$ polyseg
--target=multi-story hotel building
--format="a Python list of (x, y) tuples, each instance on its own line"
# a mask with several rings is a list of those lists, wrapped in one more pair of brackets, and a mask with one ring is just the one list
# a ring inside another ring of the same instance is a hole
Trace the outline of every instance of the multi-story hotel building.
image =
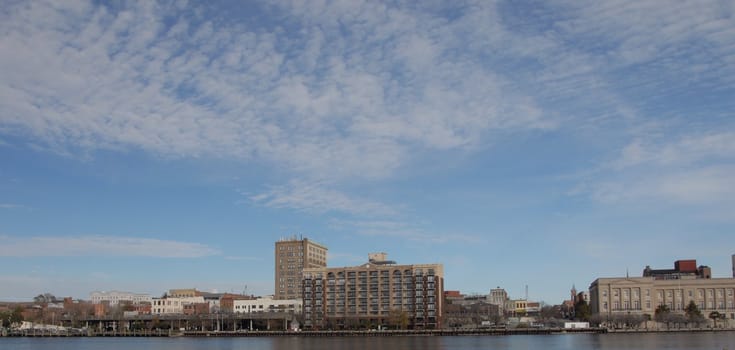
[(304, 238), (293, 237), (289, 239), (281, 239), (275, 243), (275, 299), (294, 299), (301, 298), (302, 288), (302, 272), (304, 268), (322, 268), (327, 266), (327, 253), (328, 249), (324, 246)]
[(304, 329), (339, 329), (365, 327), (392, 326), (400, 328), (431, 329), (441, 327), (443, 308), (443, 264), (433, 264), (398, 265), (394, 262), (386, 260), (386, 253), (369, 254), (369, 263), (354, 267), (318, 268), (303, 269), (303, 301)]
[(683, 313), (688, 304), (693, 301), (705, 317), (715, 311), (726, 316), (731, 319), (735, 319), (735, 278), (711, 278), (711, 270), (705, 266), (696, 267), (696, 260), (682, 260), (675, 262), (675, 269), (653, 270), (648, 267), (644, 270), (643, 277), (631, 277), (599, 278), (592, 283), (589, 290), (590, 298), (590, 308), (593, 315), (598, 314), (603, 317), (626, 314), (633, 314), (653, 316), (657, 307), (664, 304), (673, 312)]

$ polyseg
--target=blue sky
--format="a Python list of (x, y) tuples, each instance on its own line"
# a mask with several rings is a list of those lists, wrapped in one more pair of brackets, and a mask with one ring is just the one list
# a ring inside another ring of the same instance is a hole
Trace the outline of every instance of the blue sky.
[(523, 297), (526, 284), (531, 298), (559, 304), (573, 284), (584, 290), (596, 277), (638, 275), (646, 265), (669, 269), (677, 259), (693, 258), (712, 267), (715, 277), (730, 276), (735, 211), (735, 4), (731, 1), (528, 1), (455, 1), (349, 1), (155, 2), (5, 1), (0, 12), (0, 300), (24, 300), (44, 292), (86, 298), (90, 291), (112, 289), (159, 294), (170, 288), (273, 293), (273, 242), (299, 233), (329, 247), (329, 266), (360, 265), (369, 252), (382, 251), (400, 263), (444, 263), (446, 289), (482, 294), (499, 285), (513, 297)]

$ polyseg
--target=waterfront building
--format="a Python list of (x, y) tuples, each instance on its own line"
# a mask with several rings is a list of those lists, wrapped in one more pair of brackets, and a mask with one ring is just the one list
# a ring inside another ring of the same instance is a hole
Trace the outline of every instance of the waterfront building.
[(177, 298), (187, 298), (199, 296), (201, 295), (201, 292), (200, 292), (194, 288), (189, 288), (187, 289), (170, 289), (167, 294), (168, 297)]
[(449, 291), (444, 291), (444, 297), (446, 302), (449, 303), (460, 303), (464, 298), (465, 296), (459, 291), (451, 290)]
[(255, 313), (278, 312), (284, 312), (296, 314), (302, 314), (302, 299), (293, 299), (289, 300), (283, 299), (275, 299), (271, 296), (267, 296), (254, 299), (246, 300), (244, 299), (234, 300), (234, 313)]
[(735, 319), (735, 278), (712, 278), (710, 268), (705, 266), (696, 267), (696, 260), (680, 260), (675, 263), (674, 269), (654, 270), (647, 266), (643, 273), (643, 277), (629, 277), (597, 278), (589, 287), (590, 308), (591, 314), (609, 318), (614, 315), (625, 315), (629, 314), (653, 316), (658, 306), (665, 305), (672, 312), (683, 314), (687, 305), (693, 301), (705, 317), (714, 312), (725, 315), (731, 319)]
[(509, 317), (513, 317), (534, 316), (539, 314), (541, 307), (539, 302), (534, 301), (530, 301), (526, 299), (513, 299), (508, 301), (505, 305), (506, 309), (506, 313)]
[(148, 303), (152, 302), (152, 298), (149, 294), (139, 293), (135, 293), (119, 291), (94, 291), (90, 293), (90, 299), (93, 304), (99, 304), (106, 303), (112, 306), (118, 305), (120, 303), (129, 303), (133, 304)]
[(355, 267), (309, 268), (303, 270), (303, 301), (304, 329), (338, 329), (386, 326), (397, 328), (432, 329), (441, 327), (443, 308), (443, 264), (424, 264), (400, 265), (386, 259), (386, 253), (369, 253), (369, 262)]
[(212, 312), (216, 312), (220, 310), (221, 306), (221, 299), (227, 294), (225, 293), (202, 292), (199, 292), (199, 296), (200, 294), (208, 305), (208, 309)]
[(151, 313), (160, 315), (169, 314), (184, 314), (185, 306), (191, 304), (207, 304), (202, 296), (197, 296), (193, 297), (176, 297), (154, 298), (152, 299)]
[(306, 238), (293, 237), (288, 239), (281, 239), (275, 243), (275, 299), (292, 299), (301, 298), (302, 286), (302, 271), (306, 268), (323, 268), (327, 266), (327, 254), (328, 248)]
[(219, 303), (219, 311), (225, 312), (227, 313), (231, 313), (235, 311), (234, 306), (235, 301), (240, 300), (251, 300), (256, 298), (251, 295), (246, 295), (226, 293), (221, 296)]
[(505, 311), (505, 307), (508, 300), (508, 295), (506, 291), (498, 286), (494, 289), (491, 289), (488, 298), (488, 303), (498, 306), (498, 311), (499, 315), (504, 315)]

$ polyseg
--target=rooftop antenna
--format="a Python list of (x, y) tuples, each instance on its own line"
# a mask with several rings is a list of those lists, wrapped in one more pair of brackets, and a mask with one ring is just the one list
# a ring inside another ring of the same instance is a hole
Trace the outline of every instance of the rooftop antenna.
[(526, 285), (525, 288), (525, 300), (528, 301), (528, 285)]
[(627, 267), (626, 268), (626, 279), (630, 278), (629, 277), (629, 271)]

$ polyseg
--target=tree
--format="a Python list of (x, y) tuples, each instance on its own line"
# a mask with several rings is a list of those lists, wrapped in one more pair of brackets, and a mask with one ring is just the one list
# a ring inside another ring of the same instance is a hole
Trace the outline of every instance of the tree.
[(39, 303), (55, 303), (58, 301), (56, 297), (52, 294), (47, 292), (47, 293), (37, 295), (39, 296), (34, 297), (34, 302)]
[(23, 309), (19, 306), (12, 311), (0, 312), (0, 327), (8, 328), (15, 324), (22, 322), (24, 319), (22, 315)]
[(391, 310), (389, 318), (389, 324), (396, 329), (405, 330), (409, 324), (409, 320), (407, 312), (401, 310), (395, 309)]
[(697, 324), (701, 323), (704, 319), (704, 318), (701, 312), (697, 306), (694, 301), (690, 301), (688, 305), (687, 305), (685, 309), (685, 313), (689, 322), (692, 322)]
[(591, 325), (595, 326), (599, 326), (602, 325), (604, 320), (602, 316), (598, 313), (590, 317), (589, 321)]
[(541, 309), (539, 315), (541, 319), (550, 319), (559, 317), (561, 314), (560, 307), (558, 306), (554, 306), (544, 305)]
[(667, 323), (667, 329), (670, 321), (670, 315), (671, 313), (669, 308), (667, 305), (661, 304), (663, 305), (660, 305), (656, 308), (654, 316), (654, 320), (658, 322)]
[(575, 303), (575, 318), (578, 320), (585, 321), (589, 321), (591, 313), (590, 308), (586, 301), (584, 299), (580, 299), (579, 301)]
[(714, 311), (709, 314), (709, 318), (713, 320), (714, 324), (714, 327), (717, 328), (717, 320), (719, 319), (723, 319), (727, 316), (724, 314), (722, 314), (716, 311)]

